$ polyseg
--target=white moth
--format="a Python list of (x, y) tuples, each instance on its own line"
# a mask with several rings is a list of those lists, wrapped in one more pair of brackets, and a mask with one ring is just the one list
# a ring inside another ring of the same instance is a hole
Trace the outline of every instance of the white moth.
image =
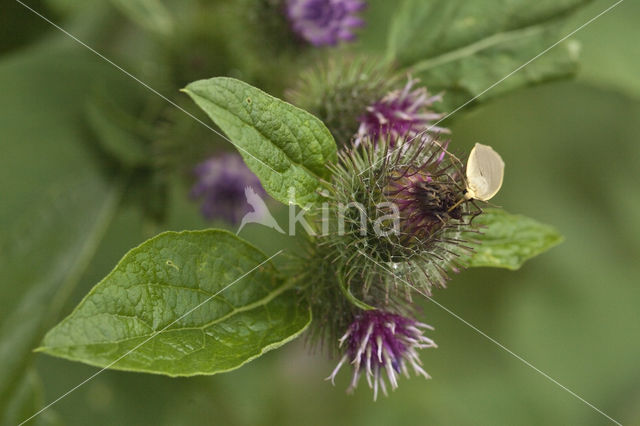
[(466, 169), (467, 185), (465, 199), (475, 199), (483, 201), (487, 201), (496, 195), (502, 185), (505, 165), (501, 157), (492, 147), (476, 143), (470, 153), (468, 160)]

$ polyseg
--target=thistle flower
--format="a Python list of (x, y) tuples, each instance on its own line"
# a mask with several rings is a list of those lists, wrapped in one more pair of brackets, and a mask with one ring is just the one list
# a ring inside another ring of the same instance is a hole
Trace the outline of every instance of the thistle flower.
[(348, 145), (358, 129), (358, 119), (366, 108), (382, 97), (397, 85), (398, 77), (384, 61), (368, 56), (348, 57), (341, 55), (337, 57), (331, 57), (325, 62), (305, 70), (300, 76), (292, 88), (286, 91), (286, 97), (293, 104), (310, 112), (322, 120), (331, 132), (339, 145)]
[(436, 121), (441, 119), (445, 115), (431, 110), (433, 104), (442, 100), (442, 94), (430, 95), (425, 87), (413, 88), (419, 80), (409, 78), (404, 88), (392, 91), (378, 101), (368, 106), (365, 113), (359, 117), (359, 128), (354, 143), (359, 144), (363, 139), (368, 138), (375, 141), (380, 138), (390, 138), (391, 142), (403, 137), (410, 140), (420, 134), (432, 133), (437, 134), (450, 133), (449, 129), (432, 125)]
[(334, 370), (328, 378), (333, 383), (338, 372), (347, 361), (353, 365), (353, 376), (347, 392), (351, 392), (357, 387), (360, 377), (363, 373), (366, 377), (369, 387), (373, 389), (374, 401), (377, 397), (379, 387), (386, 396), (387, 390), (385, 380), (385, 375), (392, 389), (397, 388), (398, 384), (397, 380), (400, 373), (409, 378), (409, 366), (416, 375), (421, 375), (428, 379), (431, 378), (423, 368), (416, 349), (438, 347), (432, 340), (423, 335), (423, 329), (434, 330), (431, 326), (400, 315), (378, 310), (371, 310), (358, 313), (344, 335), (339, 340), (340, 347), (344, 347), (345, 353)]
[(384, 194), (399, 207), (403, 234), (412, 239), (426, 240), (437, 232), (449, 226), (452, 221), (456, 227), (467, 213), (461, 201), (464, 197), (465, 190), (464, 181), (459, 167), (453, 162), (445, 162), (445, 156), (449, 142), (445, 142), (440, 149), (433, 149), (431, 155), (418, 165), (409, 165), (398, 168), (390, 175), (389, 183)]
[(261, 194), (265, 193), (258, 178), (248, 168), (238, 154), (225, 153), (221, 155), (212, 157), (198, 164), (194, 169), (194, 173), (197, 179), (191, 190), (191, 198), (196, 199), (202, 199), (201, 211), (206, 220), (221, 219), (233, 224), (237, 224), (249, 209), (245, 196), (245, 188), (250, 187)]
[(367, 6), (363, 0), (287, 0), (286, 14), (294, 31), (303, 39), (316, 46), (329, 45), (333, 46), (342, 41), (353, 41), (355, 37), (354, 29), (364, 25), (364, 21), (356, 15)]
[[(471, 252), (466, 240), (470, 234), (478, 231), (471, 227), (470, 217), (479, 213), (465, 197), (465, 183), (462, 163), (446, 149), (447, 145), (426, 137), (409, 144), (403, 137), (394, 142), (384, 139), (375, 144), (371, 140), (339, 153), (339, 162), (333, 166), (333, 181), (327, 191), (331, 210), (346, 212), (338, 220), (342, 220), (343, 227), (325, 237), (321, 243), (333, 248), (329, 258), (345, 271), (345, 281), (360, 300), (365, 300), (371, 292), (379, 293), (383, 288), (386, 300), (392, 300), (404, 290), (404, 300), (411, 302), (411, 290), (415, 289), (430, 296), (432, 287), (445, 287), (451, 272), (459, 272), (464, 266), (465, 254)], [(410, 285), (402, 285), (395, 275), (401, 277)], [(355, 204), (361, 207), (345, 210), (345, 206)], [(404, 149), (392, 149), (391, 145), (403, 145)]]

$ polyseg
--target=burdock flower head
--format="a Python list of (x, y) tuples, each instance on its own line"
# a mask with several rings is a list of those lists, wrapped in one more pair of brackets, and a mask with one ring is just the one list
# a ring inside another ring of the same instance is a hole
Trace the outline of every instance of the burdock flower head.
[(197, 180), (191, 189), (191, 197), (195, 199), (202, 199), (201, 211), (204, 217), (210, 220), (221, 219), (233, 224), (237, 224), (249, 209), (245, 195), (245, 189), (250, 188), (260, 194), (265, 193), (258, 178), (248, 168), (238, 154), (228, 153), (212, 157), (197, 165), (194, 170)]
[(295, 105), (306, 110), (322, 120), (334, 137), (339, 147), (351, 145), (351, 140), (357, 132), (359, 124), (358, 119), (368, 106), (380, 99), (396, 86), (399, 79), (392, 69), (390, 65), (378, 59), (367, 56), (355, 56), (340, 55), (327, 58), (326, 62), (315, 65), (302, 72), (296, 82), (286, 93), (287, 99)]
[(419, 80), (409, 78), (404, 88), (390, 92), (386, 96), (367, 107), (365, 113), (358, 118), (360, 125), (356, 137), (355, 143), (359, 145), (365, 137), (374, 140), (381, 138), (390, 138), (391, 141), (395, 141), (402, 137), (407, 140), (415, 137), (419, 134), (424, 135), (429, 133), (434, 134), (451, 133), (447, 128), (436, 126), (432, 124), (442, 118), (444, 114), (434, 112), (431, 107), (434, 103), (442, 100), (442, 94), (430, 95), (425, 87), (413, 88)]
[(335, 45), (342, 41), (351, 41), (355, 39), (354, 29), (364, 25), (364, 21), (356, 15), (367, 6), (363, 0), (287, 0), (286, 13), (292, 28), (298, 35), (308, 42), (316, 46)]
[[(361, 144), (339, 154), (339, 161), (333, 168), (333, 184), (328, 190), (329, 202), (339, 214), (339, 226), (335, 233), (330, 233), (324, 240), (325, 244), (333, 248), (332, 258), (339, 264), (345, 259), (346, 280), (352, 292), (367, 303), (372, 289), (381, 288), (389, 295), (412, 287), (429, 296), (432, 287), (444, 287), (452, 272), (457, 272), (463, 268), (465, 256), (469, 251), (466, 241), (474, 231), (470, 219), (481, 211), (465, 198), (466, 185), (462, 162), (447, 150), (447, 143), (424, 136), (410, 143), (402, 137), (394, 141), (388, 138), (375, 141), (367, 139)], [(409, 286), (399, 286), (395, 274), (407, 282)]]
[(344, 349), (344, 354), (337, 366), (328, 378), (333, 382), (337, 374), (343, 365), (348, 361), (353, 367), (353, 375), (348, 391), (353, 391), (357, 386), (360, 378), (364, 373), (369, 386), (373, 391), (375, 401), (379, 387), (386, 396), (387, 394), (386, 378), (393, 389), (397, 388), (398, 374), (403, 374), (409, 378), (409, 367), (417, 375), (421, 375), (428, 379), (430, 377), (423, 368), (417, 353), (417, 349), (437, 347), (432, 340), (423, 335), (423, 329), (434, 330), (431, 326), (400, 315), (379, 310), (369, 310), (358, 313), (344, 335), (340, 338), (340, 347)]
[[(463, 176), (460, 170), (453, 161), (445, 161), (446, 149), (449, 142), (443, 142), (441, 149), (432, 149), (431, 155), (420, 164), (409, 165), (397, 168), (389, 175), (389, 183), (385, 190), (385, 195), (398, 206), (403, 233), (410, 239), (428, 240), (430, 236), (447, 227), (453, 220), (454, 226), (458, 226), (466, 211), (463, 206), (465, 189)], [(429, 143), (440, 144), (435, 141)], [(419, 144), (425, 144), (424, 140)]]

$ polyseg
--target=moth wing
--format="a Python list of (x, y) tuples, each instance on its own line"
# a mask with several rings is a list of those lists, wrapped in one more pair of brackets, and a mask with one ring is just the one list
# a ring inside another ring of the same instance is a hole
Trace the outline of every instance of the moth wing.
[(476, 143), (471, 152), (467, 164), (466, 172), (468, 183), (468, 198), (477, 199), (483, 201), (487, 201), (497, 194), (502, 185), (505, 165), (501, 157), (492, 147)]

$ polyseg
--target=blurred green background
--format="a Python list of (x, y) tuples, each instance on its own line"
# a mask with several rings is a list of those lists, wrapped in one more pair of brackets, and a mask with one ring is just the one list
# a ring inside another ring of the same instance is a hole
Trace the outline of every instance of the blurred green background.
[[(529, 262), (518, 272), (483, 269), (463, 272), (435, 295), (436, 300), (622, 424), (640, 424), (640, 102), (640, 3), (627, 1), (575, 35), (582, 43), (582, 68), (577, 80), (556, 82), (516, 92), (458, 116), (451, 124), (456, 149), (465, 152), (476, 142), (491, 144), (501, 153), (507, 165), (504, 188), (494, 202), (514, 213), (521, 213), (557, 227), (567, 240), (560, 246)], [(23, 340), (37, 319), (51, 325), (70, 310), (128, 249), (142, 241), (150, 231), (134, 201), (141, 195), (128, 194), (122, 207), (110, 209), (109, 196), (118, 197), (118, 190), (101, 170), (110, 166), (100, 162), (82, 124), (87, 94), (99, 82), (116, 102), (134, 97), (154, 97), (89, 51), (60, 34), (15, 2), (2, 0), (0, 18), (0, 262), (0, 356), (16, 371), (30, 364), (21, 351), (38, 344)], [(107, 370), (53, 406), (38, 422), (75, 425), (94, 424), (178, 425), (195, 424), (263, 425), (336, 424), (363, 425), (418, 424), (457, 425), (530, 424), (597, 425), (610, 423), (606, 418), (434, 304), (422, 302), (424, 321), (437, 327), (433, 335), (440, 348), (421, 353), (432, 380), (402, 379), (398, 390), (373, 404), (370, 391), (363, 385), (351, 396), (344, 394), (349, 375), (342, 373), (335, 388), (323, 380), (335, 365), (318, 354), (309, 354), (300, 340), (232, 372), (211, 377), (180, 379)], [(15, 402), (5, 410), (29, 415), (96, 372), (95, 368), (38, 354), (27, 381), (1, 376)], [(183, 178), (170, 183), (171, 202), (166, 229), (192, 229), (210, 226), (199, 218), (197, 206), (189, 202)], [(292, 242), (253, 225), (240, 234), (271, 253)], [(575, 28), (612, 3), (599, 0), (573, 18), (569, 28)], [(56, 18), (64, 16), (64, 1), (29, 3)], [(79, 34), (91, 34), (87, 21), (68, 23)]]

